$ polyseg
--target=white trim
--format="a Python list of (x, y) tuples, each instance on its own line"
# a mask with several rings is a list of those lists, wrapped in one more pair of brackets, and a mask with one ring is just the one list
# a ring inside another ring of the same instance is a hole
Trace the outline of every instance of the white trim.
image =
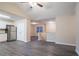
[(77, 46), (75, 44), (71, 44), (67, 43), (56, 42), (56, 44), (60, 44), (72, 46)]
[(76, 50), (75, 50), (79, 57), (79, 52), (77, 48)]
[(38, 35), (38, 40), (40, 40), (41, 39), (40, 34), (41, 33), (37, 33)]
[(20, 40), (18, 41), (29, 42), (25, 40), (24, 40)]
[(49, 40), (45, 40), (48, 42), (53, 42), (55, 41)]

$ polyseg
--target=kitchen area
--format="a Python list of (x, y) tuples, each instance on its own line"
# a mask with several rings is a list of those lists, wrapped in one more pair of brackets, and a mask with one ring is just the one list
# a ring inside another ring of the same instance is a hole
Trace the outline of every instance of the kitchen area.
[(0, 42), (10, 41), (17, 40), (17, 31), (16, 26), (11, 23), (14, 21), (10, 21), (0, 20)]
[(5, 33), (5, 29), (0, 29), (0, 42), (8, 41), (7, 40), (7, 33)]
[(16, 27), (17, 27), (15, 24), (15, 20), (18, 19), (19, 19), (19, 17), (15, 15), (10, 13), (3, 10), (0, 10), (0, 42), (3, 42), (10, 41), (18, 38), (16, 37), (17, 35), (17, 31)]
[[(8, 12), (3, 10), (0, 10), (0, 42), (5, 42), (14, 41), (18, 40), (26, 42), (29, 41), (26, 39), (30, 37), (27, 37), (29, 32), (28, 29), (29, 31), (28, 25), (31, 23), (27, 23), (30, 21), (21, 16), (14, 14)], [(27, 34), (27, 32), (28, 32), (28, 33)]]
[(7, 19), (1, 18), (0, 19), (0, 42), (9, 42), (19, 40), (24, 42), (28, 42), (30, 39), (28, 35), (29, 33), (28, 29), (29, 30), (28, 24), (29, 25), (31, 23), (28, 23), (28, 20), (23, 18), (18, 17), (17, 19), (16, 17), (13, 19), (9, 19), (5, 18)]

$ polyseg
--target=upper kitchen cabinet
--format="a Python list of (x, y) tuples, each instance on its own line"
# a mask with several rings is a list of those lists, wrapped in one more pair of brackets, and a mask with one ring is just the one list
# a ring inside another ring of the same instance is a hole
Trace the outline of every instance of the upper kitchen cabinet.
[(0, 29), (6, 29), (6, 24), (0, 24)]
[(16, 23), (13, 21), (8, 20), (0, 19), (0, 29), (6, 29), (6, 25), (14, 25)]

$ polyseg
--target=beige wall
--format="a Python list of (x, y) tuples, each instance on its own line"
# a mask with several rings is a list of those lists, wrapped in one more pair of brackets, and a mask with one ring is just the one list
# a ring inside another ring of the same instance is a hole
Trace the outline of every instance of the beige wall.
[(36, 25), (32, 25), (31, 23), (31, 36), (36, 36), (37, 34), (35, 30)]
[(76, 12), (76, 51), (79, 56), (79, 3), (77, 3)]
[(26, 23), (26, 29), (27, 37), (27, 41), (30, 41), (31, 29), (31, 20), (29, 19), (25, 19), (27, 20)]
[(56, 21), (48, 21), (46, 24), (46, 41), (53, 42), (57, 41), (56, 40)]
[[(47, 30), (43, 33), (41, 34), (45, 39), (47, 36), (46, 37), (47, 33), (50, 34), (49, 32), (51, 32), (55, 34), (56, 35), (50, 35), (53, 36), (51, 37), (56, 36), (56, 39), (53, 41), (55, 42), (58, 44), (72, 45), (75, 45), (76, 43), (76, 42), (75, 38), (76, 40), (75, 35), (75, 16), (57, 16), (56, 19), (56, 23), (46, 23), (45, 28), (46, 26), (45, 30)], [(52, 41), (54, 40), (50, 40)], [(33, 25), (33, 27), (34, 27), (34, 26)], [(34, 33), (34, 30), (33, 31)]]
[(56, 17), (56, 29), (57, 27), (56, 32), (56, 43), (64, 44), (69, 45), (75, 45), (76, 44), (75, 35), (75, 16), (58, 16), (60, 17)]
[(46, 32), (56, 32), (56, 22), (52, 21), (52, 23), (46, 23)]

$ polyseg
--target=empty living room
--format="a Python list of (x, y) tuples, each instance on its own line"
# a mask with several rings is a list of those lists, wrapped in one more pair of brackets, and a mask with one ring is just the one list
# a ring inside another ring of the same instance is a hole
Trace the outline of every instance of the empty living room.
[(0, 2), (0, 56), (78, 56), (79, 54), (79, 2), (41, 2), (32, 2), (26, 1), (28, 2)]

